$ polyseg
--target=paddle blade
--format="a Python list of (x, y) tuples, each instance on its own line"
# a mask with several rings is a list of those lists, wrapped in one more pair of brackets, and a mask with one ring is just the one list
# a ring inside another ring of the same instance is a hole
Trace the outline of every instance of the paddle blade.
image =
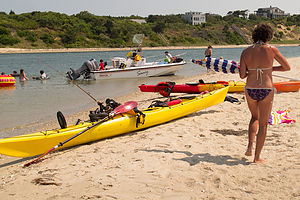
[(129, 101), (115, 108), (113, 111), (114, 114), (119, 114), (127, 112), (133, 110), (136, 106), (137, 108), (138, 103), (135, 101)]

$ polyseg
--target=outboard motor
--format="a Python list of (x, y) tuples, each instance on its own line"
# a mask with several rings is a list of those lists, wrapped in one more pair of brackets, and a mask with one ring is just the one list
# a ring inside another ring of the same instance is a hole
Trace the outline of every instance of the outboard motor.
[(67, 71), (67, 75), (69, 79), (74, 80), (78, 79), (82, 74), (84, 77), (84, 79), (94, 79), (91, 74), (90, 72), (93, 71), (97, 70), (98, 64), (96, 60), (95, 59), (91, 59), (89, 60), (84, 62), (82, 66), (80, 68), (76, 69), (69, 68), (72, 70), (68, 72)]

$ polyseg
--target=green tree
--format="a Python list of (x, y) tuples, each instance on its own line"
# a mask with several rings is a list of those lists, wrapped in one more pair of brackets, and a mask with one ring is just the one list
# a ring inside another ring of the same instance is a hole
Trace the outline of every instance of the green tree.
[(258, 16), (254, 14), (250, 14), (249, 16), (249, 20), (251, 20), (255, 21), (259, 20), (259, 17)]
[(9, 29), (8, 29), (4, 27), (0, 26), (0, 35), (9, 35), (10, 33)]
[(44, 33), (40, 38), (45, 44), (49, 45), (54, 43), (55, 41), (52, 35), (47, 33)]
[(10, 10), (9, 15), (15, 15), (15, 12), (12, 10)]
[(165, 23), (161, 22), (157, 22), (153, 25), (155, 26), (151, 29), (155, 32), (158, 33), (162, 33), (164, 30), (166, 26)]

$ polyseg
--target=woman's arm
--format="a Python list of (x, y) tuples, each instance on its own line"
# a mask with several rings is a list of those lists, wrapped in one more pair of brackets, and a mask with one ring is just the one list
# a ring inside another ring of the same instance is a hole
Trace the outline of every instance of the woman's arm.
[(24, 71), (24, 77), (26, 80), (30, 80), (29, 79), (26, 75)]
[(273, 71), (289, 71), (291, 69), (289, 64), (286, 59), (276, 47), (272, 47), (272, 49), (274, 53), (274, 57), (276, 61), (280, 64), (282, 65), (279, 66), (273, 66)]
[(243, 79), (247, 77), (247, 68), (245, 63), (244, 61), (244, 57), (243, 59), (244, 55), (244, 51), (243, 51), (240, 58), (240, 65), (239, 74), (241, 79)]

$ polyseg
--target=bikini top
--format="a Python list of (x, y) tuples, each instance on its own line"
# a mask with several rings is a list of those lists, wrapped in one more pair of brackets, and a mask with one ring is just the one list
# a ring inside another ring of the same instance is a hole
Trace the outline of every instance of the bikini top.
[[(255, 71), (256, 69), (257, 73), (257, 79), (258, 81), (260, 77), (260, 81), (259, 85), (263, 84), (262, 83), (262, 78), (264, 69), (265, 70), (270, 70), (274, 68), (272, 67), (268, 67), (270, 68), (260, 68), (252, 69), (248, 69), (248, 71)], [(266, 45), (271, 48), (272, 46), (266, 43), (261, 41), (257, 41), (252, 47), (253, 49), (257, 44)]]
[(261, 45), (266, 45), (271, 48), (272, 46), (271, 45), (266, 43), (262, 41), (257, 41), (252, 47), (253, 49), (256, 45), (260, 44)]
[(262, 81), (263, 71), (266, 70), (270, 70), (274, 68), (272, 67), (268, 67), (270, 68), (260, 68), (252, 69), (248, 69), (248, 71), (257, 71), (257, 79), (258, 81), (260, 77), (260, 81), (259, 85), (262, 85)]

